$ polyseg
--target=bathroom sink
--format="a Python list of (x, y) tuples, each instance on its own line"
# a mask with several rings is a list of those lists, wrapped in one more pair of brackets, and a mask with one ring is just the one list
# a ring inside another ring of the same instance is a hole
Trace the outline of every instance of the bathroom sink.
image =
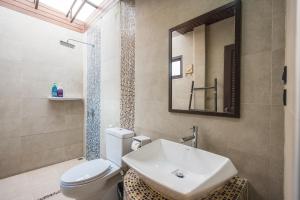
[(126, 155), (122, 158), (124, 162), (136, 171), (142, 180), (152, 188), (164, 195), (172, 199), (181, 200), (188, 199), (186, 200), (197, 199), (203, 196), (222, 185), (238, 173), (230, 159), (222, 156), (174, 142), (162, 139), (158, 139), (153, 142), (142, 147), (141, 148)]

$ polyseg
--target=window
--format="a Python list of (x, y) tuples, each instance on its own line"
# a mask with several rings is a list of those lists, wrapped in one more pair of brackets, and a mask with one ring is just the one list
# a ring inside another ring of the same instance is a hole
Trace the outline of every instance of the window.
[(72, 5), (73, 1), (74, 0), (62, 0), (64, 1), (58, 0), (39, 0), (39, 2), (44, 4), (61, 12), (65, 14), (67, 14), (67, 13)]
[(177, 56), (179, 57), (173, 57), (172, 60), (172, 79), (176, 79), (184, 77), (183, 76), (182, 61), (182, 56)]
[(108, 11), (118, 0), (0, 0), (1, 7), (2, 6), (22, 13), (57, 25), (75, 31), (82, 33), (86, 31), (91, 23), (99, 16)]
[[(70, 17), (71, 18), (75, 18), (84, 22), (97, 8), (103, 1), (104, 0), (91, 0), (87, 1), (77, 0), (39, 0), (39, 2), (43, 3), (43, 4), (55, 9)], [(71, 8), (71, 17), (68, 12)]]

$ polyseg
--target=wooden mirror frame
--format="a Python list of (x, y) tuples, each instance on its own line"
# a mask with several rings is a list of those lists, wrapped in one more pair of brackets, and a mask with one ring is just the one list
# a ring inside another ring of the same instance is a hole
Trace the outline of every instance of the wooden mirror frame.
[[(240, 62), (241, 53), (240, 55), (241, 43), (241, 0), (236, 0), (216, 9), (183, 23), (170, 29), (169, 30), (169, 72), (168, 76), (169, 84), (169, 104), (168, 108), (169, 112), (178, 113), (183, 113), (203, 115), (216, 116), (226, 117), (239, 118), (240, 116)], [(189, 110), (173, 109), (172, 106), (172, 31), (178, 31), (187, 32), (193, 30), (193, 28), (199, 26), (203, 24), (211, 24), (230, 17), (235, 15), (235, 65), (233, 69), (235, 71), (232, 81), (234, 78), (234, 83), (232, 87), (234, 91), (234, 97), (233, 101), (234, 105), (234, 112), (222, 112), (193, 110)]]

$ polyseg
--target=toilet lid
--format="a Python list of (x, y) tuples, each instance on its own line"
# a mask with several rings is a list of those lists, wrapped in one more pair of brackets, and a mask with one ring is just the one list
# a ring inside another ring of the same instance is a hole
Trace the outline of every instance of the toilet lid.
[(101, 159), (95, 159), (97, 160), (88, 161), (84, 163), (78, 165), (70, 169), (62, 175), (61, 179), (61, 183), (65, 185), (73, 185), (85, 183), (90, 181), (94, 179), (102, 177), (106, 172), (110, 170), (110, 166), (111, 164), (109, 161)]

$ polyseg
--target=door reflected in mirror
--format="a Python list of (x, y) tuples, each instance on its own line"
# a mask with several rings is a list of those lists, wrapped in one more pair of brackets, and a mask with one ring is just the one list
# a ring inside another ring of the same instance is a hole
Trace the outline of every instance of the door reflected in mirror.
[(239, 38), (236, 38), (236, 34), (240, 31), (236, 31), (238, 22), (236, 14), (236, 2), (224, 6), (225, 9), (220, 8), (210, 12), (203, 16), (198, 17), (171, 29), (170, 32), (171, 41), (170, 50), (170, 62), (171, 96), (171, 107), (170, 111), (184, 111), (208, 113), (223, 113), (232, 114), (235, 118), (239, 113), (239, 91), (237, 91), (237, 84), (239, 84), (239, 74), (237, 74), (239, 70), (239, 58), (237, 59), (240, 43), (236, 44)]

